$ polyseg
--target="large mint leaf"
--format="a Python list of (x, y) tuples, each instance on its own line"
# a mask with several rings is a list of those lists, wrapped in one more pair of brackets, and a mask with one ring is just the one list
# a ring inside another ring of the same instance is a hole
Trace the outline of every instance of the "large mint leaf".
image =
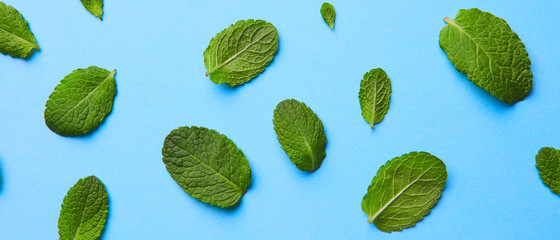
[(97, 177), (90, 176), (80, 180), (69, 190), (62, 203), (58, 224), (60, 240), (96, 240), (101, 236), (105, 226), (109, 209), (109, 200), (105, 187)]
[(0, 2), (0, 53), (9, 55), (13, 57), (24, 58), (28, 58), (35, 50), (39, 50), (39, 47), (33, 34), (29, 28), (28, 23), (18, 11), (11, 6), (8, 6), (2, 2)]
[(60, 135), (67, 136), (73, 136), (87, 134), (96, 128), (111, 112), (114, 98), (117, 92), (115, 79), (116, 69), (111, 72), (107, 70), (93, 66), (83, 69), (78, 69), (74, 71), (61, 80), (60, 84), (55, 87), (54, 92), (50, 95), (46, 105), (44, 116), (47, 126), (54, 132)]
[(312, 110), (303, 103), (293, 99), (288, 99), (279, 103), (274, 111), (273, 125), (282, 148), (289, 157), (292, 162), (302, 171), (314, 171), (320, 167), (326, 155), (325, 150), (327, 140), (322, 122)]
[(323, 19), (331, 28), (332, 29), (334, 29), (335, 17), (335, 10), (333, 5), (327, 2), (325, 2), (321, 7), (320, 11)]
[(387, 232), (399, 231), (405, 228), (413, 226), (424, 217), (437, 202), (446, 183), (447, 175), (446, 166), (440, 159), (426, 152), (413, 152), (400, 156), (389, 161), (379, 169), (362, 201), (362, 210), (367, 214), (369, 223), (374, 223), (378, 229)]
[(85, 8), (92, 14), (102, 20), (103, 10), (103, 0), (81, 0), (82, 3)]
[(374, 125), (382, 121), (389, 108), (390, 97), (391, 93), (391, 82), (384, 70), (377, 68), (378, 69), (373, 69), (369, 72), (365, 74), (360, 84), (359, 99), (363, 117), (370, 125), (373, 130)]
[(530, 70), (531, 63), (524, 45), (518, 36), (509, 26), (506, 21), (491, 14), (477, 9), (459, 10), (455, 20), (447, 17), (443, 20), (448, 23), (440, 32), (439, 44), (458, 71), (466, 73), (468, 78), (477, 86), (481, 87), (500, 100), (506, 103), (513, 103), (523, 100), (528, 94), (532, 88), (532, 79), (533, 75)]
[(204, 63), (207, 70), (206, 74), (216, 84), (226, 83), (230, 86), (240, 85), (251, 80), (264, 71), (273, 59), (278, 49), (278, 33), (276, 29), (272, 24), (262, 20), (250, 20), (241, 20), (230, 26), (219, 33), (211, 40), (207, 48), (204, 52)]
[(539, 174), (544, 184), (549, 187), (551, 191), (559, 195), (560, 195), (560, 151), (550, 147), (541, 148), (536, 157), (537, 166), (536, 166), (539, 171)]
[(251, 171), (248, 161), (243, 153), (230, 139), (214, 130), (209, 129), (202, 127), (182, 127), (172, 131), (165, 139), (162, 150), (163, 158), (167, 170), (175, 181), (181, 186), (184, 191), (200, 201), (221, 207), (229, 207), (234, 205), (240, 201), (251, 181)]

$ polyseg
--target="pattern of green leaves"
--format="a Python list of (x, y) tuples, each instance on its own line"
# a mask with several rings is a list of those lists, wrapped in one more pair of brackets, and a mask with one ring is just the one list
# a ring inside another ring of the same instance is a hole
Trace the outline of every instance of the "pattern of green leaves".
[(0, 2), (0, 53), (9, 55), (10, 56), (24, 59), (30, 57), (34, 51), (40, 49), (33, 34), (29, 28), (28, 23), (18, 11), (12, 7)]
[(334, 29), (335, 17), (335, 10), (333, 5), (327, 2), (325, 2), (321, 7), (320, 11), (322, 15), (324, 21), (329, 25), (331, 29)]
[(226, 83), (230, 86), (240, 85), (251, 80), (265, 70), (265, 67), (269, 65), (278, 49), (278, 33), (276, 29), (272, 24), (262, 20), (250, 20), (241, 20), (219, 33), (211, 40), (207, 48), (204, 52), (204, 63), (207, 70), (206, 74), (216, 84)]
[(560, 151), (550, 147), (541, 148), (536, 157), (537, 166), (536, 166), (539, 171), (539, 174), (544, 184), (549, 187), (551, 191), (559, 195), (560, 195)]
[(248, 161), (243, 153), (230, 139), (214, 130), (201, 127), (182, 127), (172, 131), (165, 139), (162, 150), (163, 158), (167, 170), (171, 176), (182, 188), (185, 192), (203, 202), (220, 207), (229, 207), (234, 205), (240, 201), (251, 181), (251, 171)]
[(60, 240), (97, 240), (101, 235), (105, 226), (109, 209), (108, 195), (104, 186), (98, 178), (94, 176), (90, 176), (80, 180), (69, 190), (62, 203), (58, 224)]
[(365, 74), (360, 84), (359, 99), (363, 117), (370, 125), (373, 130), (374, 125), (382, 121), (388, 110), (389, 106), (391, 91), (391, 82), (384, 70), (377, 68), (378, 69), (373, 69), (369, 72)]
[(458, 71), (466, 73), (468, 78), (477, 86), (481, 87), (500, 100), (510, 104), (524, 99), (532, 88), (532, 79), (533, 75), (530, 70), (531, 63), (524, 45), (516, 33), (512, 31), (506, 21), (491, 14), (477, 9), (459, 10), (455, 19), (447, 18), (443, 19), (448, 23), (440, 32), (439, 44)]
[(92, 14), (97, 17), (101, 20), (104, 20), (102, 19), (103, 11), (103, 0), (81, 0), (82, 3), (85, 8)]
[(362, 201), (362, 210), (367, 214), (369, 223), (373, 222), (378, 229), (387, 232), (399, 231), (405, 228), (413, 226), (424, 217), (437, 202), (446, 183), (447, 175), (446, 166), (440, 159), (426, 152), (412, 152), (395, 158), (389, 161), (379, 169)]
[(327, 140), (322, 122), (312, 110), (303, 103), (293, 99), (289, 99), (283, 101), (278, 104), (274, 112), (273, 125), (282, 148), (289, 157), (292, 162), (302, 171), (314, 171), (320, 167), (326, 155), (325, 150)]
[(93, 66), (83, 69), (77, 69), (68, 75), (57, 85), (47, 101), (44, 116), (47, 126), (54, 132), (63, 136), (73, 136), (87, 134), (93, 130), (110, 114), (113, 104), (113, 100), (117, 92), (115, 79), (116, 69), (111, 72), (107, 70)]

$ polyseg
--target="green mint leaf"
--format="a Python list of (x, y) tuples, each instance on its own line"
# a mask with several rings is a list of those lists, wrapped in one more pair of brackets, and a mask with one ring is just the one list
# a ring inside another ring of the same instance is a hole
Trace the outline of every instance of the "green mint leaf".
[(373, 130), (374, 125), (382, 121), (388, 110), (389, 106), (391, 91), (391, 82), (384, 70), (377, 68), (378, 69), (373, 69), (369, 72), (365, 74), (360, 84), (359, 99), (363, 117), (370, 125)]
[(320, 11), (323, 19), (329, 25), (331, 29), (334, 29), (335, 17), (335, 10), (333, 5), (327, 2), (325, 2), (321, 7)]
[(81, 0), (82, 3), (85, 8), (92, 14), (97, 17), (101, 20), (104, 20), (102, 19), (103, 11), (103, 0)]
[(26, 59), (31, 56), (34, 51), (40, 49), (33, 34), (29, 28), (28, 23), (18, 11), (12, 7), (0, 2), (0, 53), (9, 55), (9, 56)]
[(312, 110), (303, 103), (293, 99), (288, 99), (279, 103), (274, 111), (273, 125), (282, 148), (286, 153), (290, 159), (300, 170), (312, 172), (320, 167), (326, 155), (325, 150), (327, 140), (322, 122)]
[(395, 158), (389, 161), (379, 169), (362, 201), (362, 210), (367, 214), (369, 223), (374, 223), (378, 229), (387, 232), (400, 231), (404, 228), (413, 226), (424, 217), (437, 202), (446, 183), (447, 175), (446, 166), (440, 159), (426, 152), (412, 152)]
[(234, 205), (240, 201), (251, 181), (251, 171), (248, 161), (243, 153), (230, 139), (214, 130), (194, 126), (192, 127), (181, 127), (172, 131), (165, 139), (162, 150), (163, 158), (167, 170), (171, 176), (184, 191), (193, 197), (203, 202), (220, 207), (229, 207)]
[(204, 52), (204, 63), (207, 70), (206, 76), (210, 76), (210, 80), (217, 84), (225, 83), (231, 86), (240, 85), (251, 80), (264, 71), (273, 59), (278, 49), (278, 33), (276, 29), (272, 24), (262, 20), (250, 20), (241, 20), (230, 26), (219, 33), (211, 40), (207, 48)]
[(115, 79), (116, 69), (111, 72), (107, 70), (93, 66), (83, 69), (78, 69), (74, 71), (61, 80), (60, 84), (55, 87), (54, 92), (50, 95), (46, 105), (44, 116), (47, 126), (54, 132), (63, 136), (74, 136), (86, 134), (95, 129), (111, 112), (114, 98), (117, 92)]
[(439, 44), (457, 70), (468, 75), (468, 79), (477, 86), (481, 87), (500, 100), (509, 104), (523, 100), (528, 94), (532, 88), (532, 79), (533, 75), (530, 70), (531, 63), (524, 45), (518, 36), (509, 26), (506, 21), (491, 14), (474, 8), (467, 10), (460, 10), (455, 19), (445, 18), (444, 21), (448, 23), (440, 32)]
[(539, 171), (539, 174), (544, 184), (549, 187), (551, 191), (559, 195), (560, 195), (560, 151), (550, 147), (541, 148), (536, 157), (537, 166), (536, 166)]
[(101, 236), (106, 223), (109, 210), (109, 199), (104, 185), (96, 176), (90, 176), (80, 180), (69, 190), (62, 203), (58, 224), (60, 240), (96, 240)]

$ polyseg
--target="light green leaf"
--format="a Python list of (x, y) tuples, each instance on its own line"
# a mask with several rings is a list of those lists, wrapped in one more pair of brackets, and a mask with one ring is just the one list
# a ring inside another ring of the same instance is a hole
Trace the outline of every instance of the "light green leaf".
[(109, 210), (109, 200), (105, 187), (97, 177), (90, 176), (80, 180), (69, 190), (62, 203), (58, 224), (60, 240), (96, 240), (101, 236), (106, 223)]
[(559, 195), (560, 195), (560, 151), (550, 147), (541, 148), (536, 157), (537, 166), (536, 166), (539, 171), (539, 174), (544, 184), (549, 187), (551, 191)]
[(531, 63), (524, 45), (516, 33), (512, 31), (506, 21), (489, 13), (475, 8), (467, 10), (460, 10), (455, 19), (445, 18), (444, 21), (448, 23), (440, 32), (439, 44), (458, 71), (467, 74), (468, 79), (472, 81), (475, 85), (481, 87), (500, 100), (509, 104), (523, 100), (528, 94), (532, 88), (532, 79), (533, 75), (530, 70)]
[(382, 121), (388, 110), (389, 106), (391, 91), (391, 82), (384, 70), (378, 68), (372, 70), (364, 75), (360, 85), (359, 97), (362, 115), (369, 124), (373, 130), (374, 125)]
[(231, 86), (240, 85), (251, 80), (264, 71), (273, 59), (278, 49), (278, 33), (276, 29), (272, 24), (262, 20), (241, 20), (219, 33), (211, 40), (207, 48), (204, 52), (204, 63), (207, 70), (206, 76), (210, 76), (210, 80), (217, 84), (225, 83)]
[(184, 191), (200, 201), (219, 207), (229, 207), (234, 205), (240, 201), (251, 181), (251, 171), (248, 161), (243, 153), (230, 139), (214, 130), (209, 129), (202, 127), (182, 127), (172, 131), (165, 139), (162, 150), (163, 158), (167, 170), (171, 176)]
[(446, 166), (440, 159), (426, 152), (412, 152), (395, 158), (389, 161), (379, 169), (362, 201), (362, 210), (367, 214), (369, 223), (374, 223), (378, 229), (387, 232), (400, 231), (404, 228), (413, 226), (424, 217), (437, 202), (446, 183), (447, 175)]
[(327, 2), (325, 2), (321, 7), (320, 11), (324, 20), (331, 28), (332, 29), (334, 29), (335, 17), (335, 10), (333, 5)]
[(40, 49), (33, 34), (29, 28), (28, 23), (18, 11), (11, 6), (8, 6), (2, 2), (0, 2), (0, 53), (9, 55), (9, 56), (26, 59), (31, 56), (34, 51)]
[(290, 159), (300, 170), (312, 172), (320, 167), (326, 155), (325, 150), (327, 140), (322, 122), (312, 110), (303, 103), (293, 99), (288, 99), (279, 103), (274, 111), (273, 125), (282, 148), (286, 153)]
[(97, 17), (101, 20), (104, 20), (102, 19), (103, 11), (103, 0), (81, 0), (82, 3), (85, 8), (92, 14)]
[(107, 70), (93, 66), (83, 69), (77, 69), (68, 75), (57, 85), (47, 101), (44, 116), (47, 126), (54, 132), (63, 136), (73, 136), (87, 134), (96, 128), (111, 112), (114, 98), (117, 92), (115, 79), (116, 69), (111, 72)]

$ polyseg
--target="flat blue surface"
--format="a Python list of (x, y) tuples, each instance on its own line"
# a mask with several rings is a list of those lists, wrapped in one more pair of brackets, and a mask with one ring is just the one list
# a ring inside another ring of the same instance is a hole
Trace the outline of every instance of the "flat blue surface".
[[(467, 1), (332, 1), (337, 13), (335, 31), (330, 30), (318, 12), (323, 1), (177, 1), (106, 1), (104, 21), (100, 21), (87, 12), (78, 0), (4, 0), (19, 10), (29, 22), (41, 48), (29, 61), (0, 55), (0, 240), (56, 239), (60, 204), (67, 191), (79, 178), (95, 174), (106, 184), (110, 198), (110, 215), (103, 239), (554, 239), (560, 235), (560, 198), (542, 184), (535, 166), (535, 154), (543, 146), (560, 147), (560, 29), (560, 1), (487, 0)], [(534, 77), (533, 91), (524, 101), (511, 106), (501, 103), (457, 72), (437, 43), (445, 15), (453, 18), (459, 9), (477, 7), (505, 19), (524, 42), (530, 55)], [(161, 159), (161, 149), (164, 138), (173, 129), (188, 124), (215, 129), (231, 138), (246, 155), (252, 169), (252, 183), (238, 208), (223, 210), (200, 202), (184, 193), (167, 172)], [(379, 167), (393, 157), (421, 149), (436, 155), (446, 163), (449, 177), (441, 199), (428, 216), (414, 227), (389, 235), (370, 225), (361, 209), (361, 200)], [(45, 102), (59, 81), (73, 70), (92, 65), (117, 70), (118, 91), (112, 113), (94, 133), (85, 137), (71, 138), (58, 136), (46, 127), (43, 116)], [(237, 20), (250, 18), (263, 19), (275, 24), (280, 35), (279, 50), (272, 64), (256, 79), (238, 88), (216, 85), (206, 77), (202, 53), (214, 35)], [(309, 105), (323, 121), (328, 139), (327, 156), (319, 170), (311, 174), (300, 172), (290, 161), (279, 145), (272, 124), (273, 109), (279, 101), (293, 97)], [(376, 67), (382, 67), (392, 80), (393, 89), (389, 111), (384, 121), (371, 130), (360, 114), (358, 91), (363, 74)]]

